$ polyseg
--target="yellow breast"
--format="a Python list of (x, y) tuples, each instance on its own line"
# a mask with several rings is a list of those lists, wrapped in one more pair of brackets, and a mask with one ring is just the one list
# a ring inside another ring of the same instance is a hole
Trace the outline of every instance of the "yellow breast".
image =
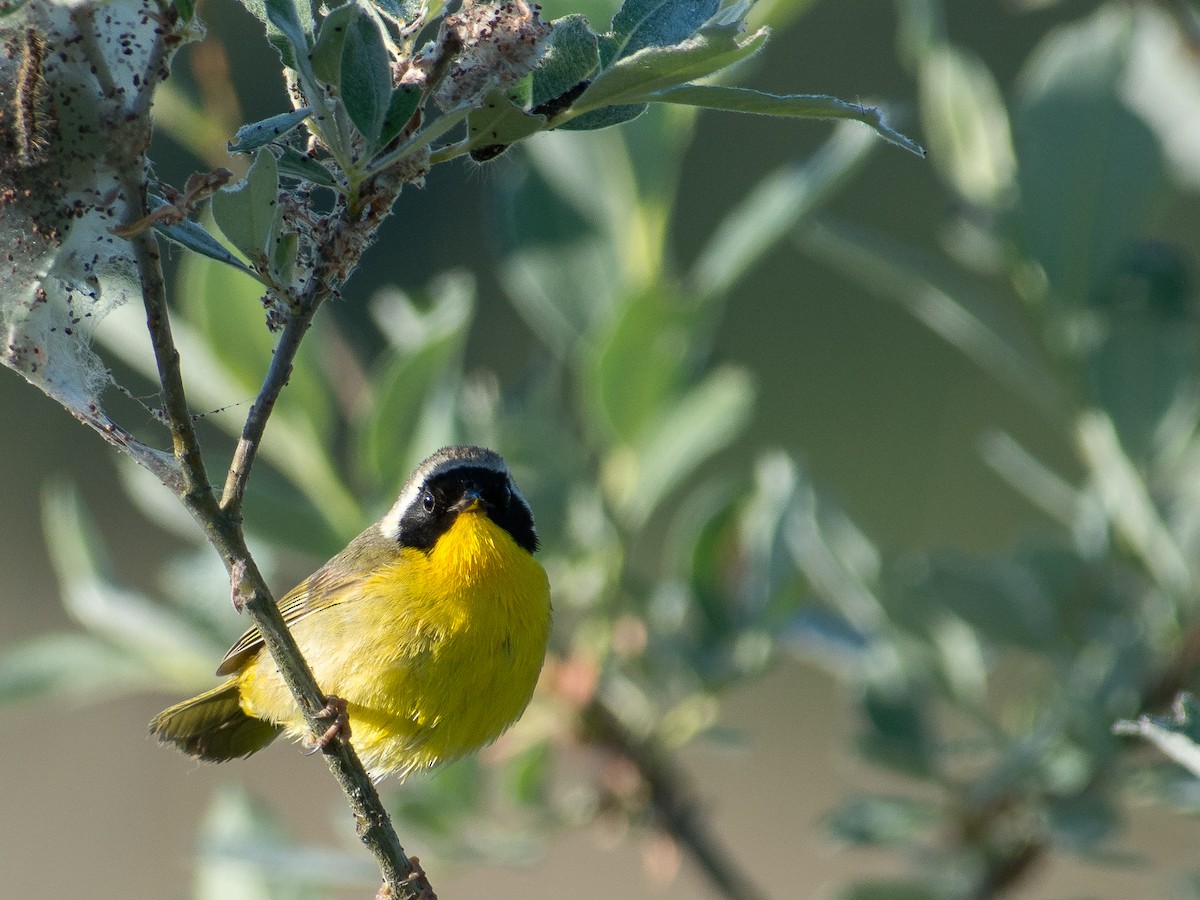
[[(545, 654), (550, 628), (549, 584), (541, 565), (481, 510), (461, 512), (429, 553), (403, 547), (393, 563), (382, 566), (347, 590), (354, 596), (297, 621), (292, 630), (322, 689), (347, 701), (354, 746), (372, 773), (407, 772), (458, 757), (494, 740), (522, 713), (533, 692)], [(249, 714), (281, 723), (296, 737), (307, 735), (307, 729), (269, 658), (261, 653), (238, 675), (243, 707)]]

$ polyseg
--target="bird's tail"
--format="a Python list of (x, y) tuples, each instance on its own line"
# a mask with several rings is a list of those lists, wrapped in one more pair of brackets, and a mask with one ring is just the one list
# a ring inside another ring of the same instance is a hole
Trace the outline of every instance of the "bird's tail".
[(168, 708), (153, 718), (149, 729), (160, 741), (173, 743), (186, 753), (204, 760), (217, 762), (247, 756), (265, 747), (281, 732), (281, 727), (267, 721), (248, 715), (240, 706), (237, 681), (231, 680), (218, 687)]

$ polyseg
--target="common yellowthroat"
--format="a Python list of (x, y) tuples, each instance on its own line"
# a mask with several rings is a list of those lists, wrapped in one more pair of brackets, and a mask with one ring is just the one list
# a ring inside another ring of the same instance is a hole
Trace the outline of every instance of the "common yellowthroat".
[[(531, 698), (543, 661), (550, 629), (551, 607), (547, 575), (533, 555), (539, 546), (530, 509), (501, 456), (487, 449), (461, 446), (442, 449), (423, 462), (409, 478), (392, 510), (281, 599), (279, 607), (323, 691), (344, 701), (355, 749), (372, 775), (404, 774), (467, 754), (495, 739), (521, 715)], [(300, 739), (309, 736), (308, 727), (255, 628), (236, 641), (216, 671), (233, 677), (222, 685), (163, 711), (150, 722), (153, 734), (204, 760), (220, 761), (254, 754), (283, 732)]]

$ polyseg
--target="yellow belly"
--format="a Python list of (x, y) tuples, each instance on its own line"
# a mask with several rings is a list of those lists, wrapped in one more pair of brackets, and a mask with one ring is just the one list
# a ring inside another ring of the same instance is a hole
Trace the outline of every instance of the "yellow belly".
[[(464, 511), (429, 553), (403, 547), (394, 561), (347, 589), (353, 596), (297, 620), (291, 628), (323, 691), (347, 700), (353, 744), (371, 774), (406, 773), (462, 756), (494, 740), (521, 715), (532, 694), (543, 662), (550, 628), (550, 601), (547, 577), (537, 561), (482, 512)], [(248, 714), (279, 723), (294, 737), (305, 737), (309, 731), (269, 656), (261, 650), (238, 675), (242, 707)]]

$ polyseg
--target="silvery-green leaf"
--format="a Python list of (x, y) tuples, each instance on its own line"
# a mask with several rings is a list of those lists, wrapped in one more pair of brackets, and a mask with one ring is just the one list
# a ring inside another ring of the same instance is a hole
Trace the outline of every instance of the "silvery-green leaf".
[(347, 21), (340, 71), (340, 97), (352, 122), (371, 147), (376, 148), (390, 107), (392, 92), (392, 77), (390, 60), (376, 20), (362, 13)]
[(280, 175), (300, 180), (306, 180), (318, 185), (336, 189), (339, 184), (330, 171), (318, 161), (287, 146), (282, 152), (277, 162)]
[(309, 35), (313, 34), (314, 24), (310, 5), (304, 0), (242, 0), (245, 6), (267, 26), (268, 38), (279, 52), (284, 65), (311, 78), (312, 70), (309, 61)]
[(606, 67), (614, 61), (628, 56), (646, 47), (663, 47), (678, 44), (690, 37), (717, 12), (721, 0), (691, 0), (684, 2), (677, 0), (626, 0), (613, 18), (611, 34), (605, 35), (604, 63)]
[(744, 36), (733, 27), (713, 27), (704, 30), (682, 44), (664, 47), (648, 47), (620, 59), (597, 76), (573, 107), (581, 111), (621, 104), (637, 103), (654, 99), (657, 93), (715, 73), (758, 52), (766, 42), (768, 32), (765, 28)]
[(584, 16), (576, 14), (555, 20), (544, 54), (532, 74), (531, 105), (535, 107), (560, 96), (581, 82), (591, 78), (599, 67), (599, 54), (596, 34), (590, 28)]
[(391, 95), (388, 108), (382, 125), (379, 141), (380, 146), (385, 146), (398, 136), (407, 124), (411, 121), (420, 101), (421, 93), (420, 89), (414, 85), (402, 85), (394, 90)]
[[(249, 275), (257, 280), (259, 276), (235, 256), (204, 228), (188, 218), (177, 223), (167, 224), (158, 221), (153, 226), (156, 232), (182, 247), (232, 267)], [(149, 204), (151, 211), (167, 205), (165, 200), (154, 195), (149, 195)]]
[(300, 124), (310, 115), (311, 110), (308, 106), (298, 110), (283, 113), (258, 122), (245, 125), (238, 129), (234, 141), (229, 143), (228, 150), (232, 153), (245, 153), (255, 150), (282, 137)]
[(279, 212), (278, 201), (279, 184), (277, 163), (272, 153), (263, 147), (256, 155), (255, 161), (244, 179), (236, 185), (216, 191), (212, 199), (212, 213), (219, 227), (232, 244), (247, 257), (256, 268), (262, 269), (266, 267), (269, 249), (278, 225)]
[(311, 55), (314, 74), (321, 83), (331, 88), (335, 92), (340, 91), (342, 62), (347, 32), (350, 24), (360, 13), (357, 2), (349, 2), (332, 10), (322, 22), (319, 34)]
[(919, 156), (925, 155), (922, 147), (887, 124), (881, 110), (877, 107), (848, 102), (832, 96), (811, 94), (777, 95), (740, 87), (716, 84), (708, 85), (685, 84), (658, 92), (653, 98), (658, 101), (731, 111), (784, 117), (834, 120), (849, 119), (867, 124), (886, 140)]
[(500, 91), (493, 91), (485, 97), (481, 106), (471, 111), (467, 116), (469, 147), (473, 149), (489, 145), (509, 145), (545, 128), (545, 120), (539, 116), (531, 115), (517, 105)]

